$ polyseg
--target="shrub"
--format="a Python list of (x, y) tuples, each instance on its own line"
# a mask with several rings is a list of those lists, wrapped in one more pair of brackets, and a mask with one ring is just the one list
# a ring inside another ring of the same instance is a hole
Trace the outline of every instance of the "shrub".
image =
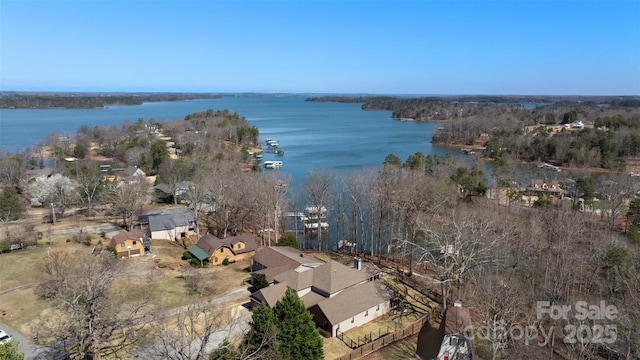
[(276, 245), (279, 246), (288, 246), (294, 248), (298, 248), (298, 244), (295, 233), (287, 233), (285, 234), (279, 238)]
[(229, 259), (227, 258), (225, 258), (222, 263), (222, 265), (226, 265), (225, 266), (229, 265)]
[(183, 252), (182, 256), (182, 260), (189, 260), (193, 259), (193, 257), (191, 253), (189, 253), (191, 252), (187, 250)]
[(259, 273), (258, 275), (257, 273), (253, 279), (253, 284), (256, 291), (269, 286), (269, 284), (266, 278), (266, 274)]
[(190, 263), (194, 266), (198, 268), (202, 268), (203, 266), (203, 264), (199, 259), (195, 258), (191, 258)]
[(110, 253), (111, 256), (116, 257), (117, 257), (117, 252), (115, 248), (110, 246), (106, 246), (108, 247), (105, 247), (105, 251), (109, 253)]

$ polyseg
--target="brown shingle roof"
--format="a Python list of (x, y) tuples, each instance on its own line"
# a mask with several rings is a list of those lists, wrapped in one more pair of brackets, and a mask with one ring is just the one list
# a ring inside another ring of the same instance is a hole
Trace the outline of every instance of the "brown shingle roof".
[(303, 253), (296, 249), (289, 247), (281, 247), (275, 246), (273, 247), (265, 247), (261, 249), (254, 255), (253, 259), (255, 263), (258, 263), (269, 269), (276, 268), (280, 268), (284, 271), (294, 269), (302, 264), (313, 263), (322, 263), (322, 261), (312, 256)]
[(319, 307), (332, 325), (339, 323), (347, 319), (375, 306), (393, 297), (393, 292), (385, 285), (378, 281), (372, 281), (346, 289), (335, 296), (318, 303)]
[(113, 236), (110, 241), (110, 246), (113, 247), (127, 240), (137, 240), (141, 241), (144, 237), (144, 234), (132, 232), (124, 231)]
[(279, 283), (286, 283), (290, 287), (296, 291), (299, 291), (308, 288), (312, 286), (313, 274), (313, 269), (308, 269), (305, 271), (300, 272), (293, 269), (284, 272), (273, 277)]
[(527, 187), (527, 190), (534, 191), (548, 191), (552, 193), (562, 193), (563, 191), (558, 181), (554, 180), (547, 181), (540, 179), (532, 179)]
[(465, 331), (469, 329), (472, 324), (470, 314), (468, 309), (461, 306), (451, 306), (446, 310), (445, 317), (445, 334), (450, 334), (465, 333)]
[(286, 292), (288, 286), (284, 283), (279, 283), (274, 285), (264, 288), (258, 291), (251, 295), (251, 297), (259, 301), (264, 303), (272, 308), (276, 303), (276, 302), (282, 298)]
[[(197, 242), (197, 246), (206, 252), (211, 255), (218, 249), (223, 246), (230, 248), (234, 253), (239, 254), (256, 250), (256, 241), (252, 234), (245, 234), (234, 237), (229, 237), (222, 239), (210, 234), (208, 234), (201, 237)], [(242, 249), (237, 249), (235, 245), (241, 242), (246, 246)]]
[(301, 299), (307, 309), (308, 309), (322, 301), (326, 300), (328, 299), (319, 294), (312, 291), (301, 297)]
[(366, 272), (360, 271), (346, 266), (333, 260), (314, 269), (313, 270), (313, 287), (327, 294), (332, 294), (349, 287), (367, 280), (369, 276)]

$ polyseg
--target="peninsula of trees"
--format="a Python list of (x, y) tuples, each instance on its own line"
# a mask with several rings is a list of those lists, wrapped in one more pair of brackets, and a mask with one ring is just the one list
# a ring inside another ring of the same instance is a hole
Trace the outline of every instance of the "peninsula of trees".
[(154, 102), (177, 101), (199, 99), (210, 99), (219, 98), (220, 94), (204, 93), (84, 93), (76, 93), (28, 92), (0, 92), (0, 108), (99, 108), (118, 105), (139, 105), (145, 102)]
[(500, 161), (537, 162), (547, 162), (555, 165), (576, 168), (604, 169), (614, 171), (628, 171), (630, 163), (636, 163), (640, 154), (640, 97), (609, 97), (601, 96), (579, 97), (558, 96), (536, 97), (500, 96), (451, 96), (445, 97), (407, 98), (383, 97), (324, 97), (307, 99), (314, 101), (363, 102), (362, 110), (384, 110), (393, 111), (392, 118), (402, 120), (443, 122), (433, 134), (432, 143), (475, 148), (485, 157)]

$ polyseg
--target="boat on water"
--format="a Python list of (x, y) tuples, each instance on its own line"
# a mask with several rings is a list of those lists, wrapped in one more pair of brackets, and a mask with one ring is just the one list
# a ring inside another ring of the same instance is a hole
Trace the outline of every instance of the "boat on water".
[(273, 139), (266, 139), (265, 142), (266, 146), (270, 148), (278, 148), (278, 141)]
[(274, 154), (277, 156), (283, 156), (284, 154), (284, 150), (277, 148), (274, 150)]
[(283, 166), (283, 162), (281, 161), (274, 161), (270, 160), (264, 162), (264, 167), (268, 169), (275, 169), (280, 168)]

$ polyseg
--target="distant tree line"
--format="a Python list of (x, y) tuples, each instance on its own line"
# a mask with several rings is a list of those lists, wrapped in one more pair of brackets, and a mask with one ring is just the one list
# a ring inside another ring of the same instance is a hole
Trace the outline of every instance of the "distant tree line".
[[(412, 119), (418, 121), (441, 121), (463, 116), (467, 116), (471, 113), (478, 114), (474, 109), (481, 108), (490, 108), (507, 109), (511, 108), (522, 109), (524, 104), (546, 104), (561, 107), (600, 107), (604, 106), (621, 107), (640, 107), (640, 97), (582, 96), (492, 96), (488, 95), (472, 96), (440, 96), (418, 97), (374, 96), (339, 96), (309, 97), (307, 101), (337, 102), (352, 103), (362, 103), (362, 110), (384, 110), (393, 111), (392, 118), (397, 119)], [(524, 106), (531, 112), (536, 112)]]
[(101, 108), (106, 106), (121, 105), (139, 105), (145, 102), (176, 101), (195, 99), (205, 99), (220, 98), (219, 94), (181, 93), (149, 93), (103, 94), (94, 94), (80, 93), (76, 94), (62, 93), (12, 93), (0, 93), (0, 108)]

